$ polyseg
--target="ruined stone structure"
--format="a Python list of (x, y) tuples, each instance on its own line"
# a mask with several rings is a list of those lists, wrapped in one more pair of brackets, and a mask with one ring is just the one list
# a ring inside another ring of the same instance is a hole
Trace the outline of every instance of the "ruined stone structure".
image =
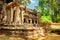
[(8, 0), (10, 1), (6, 0), (0, 0), (0, 35), (4, 35), (2, 34), (9, 36), (19, 36), (20, 38), (20, 36), (25, 39), (32, 38), (33, 37), (37, 38), (38, 35), (39, 37), (38, 30), (39, 24), (38, 26), (39, 22), (39, 17), (40, 17), (39, 13), (34, 11), (35, 10), (28, 9), (24, 6), (19, 4), (18, 1), (19, 0), (15, 1), (17, 0)]

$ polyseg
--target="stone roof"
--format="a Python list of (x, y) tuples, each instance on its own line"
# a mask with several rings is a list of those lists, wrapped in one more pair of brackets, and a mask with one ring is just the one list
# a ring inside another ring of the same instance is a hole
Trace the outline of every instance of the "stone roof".
[(11, 7), (20, 6), (18, 7), (26, 9), (26, 11), (33, 13), (38, 13), (38, 12), (32, 9), (27, 8), (25, 5), (20, 5), (14, 2), (9, 2), (11, 3), (7, 4), (7, 8), (10, 9)]
[(33, 13), (39, 13), (33, 9), (26, 8), (27, 11)]
[(8, 3), (6, 8), (9, 9), (12, 7), (12, 8), (16, 6), (20, 6), (18, 4), (14, 2), (10, 2), (9, 5)]

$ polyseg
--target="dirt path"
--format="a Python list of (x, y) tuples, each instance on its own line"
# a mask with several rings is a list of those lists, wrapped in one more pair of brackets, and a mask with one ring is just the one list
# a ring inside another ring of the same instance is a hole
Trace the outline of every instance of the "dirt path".
[(47, 35), (45, 38), (45, 40), (60, 40), (60, 35), (50, 34), (51, 35)]

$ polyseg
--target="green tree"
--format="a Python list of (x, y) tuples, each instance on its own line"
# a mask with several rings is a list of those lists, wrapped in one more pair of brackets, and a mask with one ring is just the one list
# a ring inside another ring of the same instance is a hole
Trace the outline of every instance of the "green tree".
[(32, 2), (29, 0), (19, 0), (19, 3), (26, 6)]
[[(38, 7), (40, 10), (40, 11), (43, 15), (47, 15), (47, 14), (51, 16), (53, 22), (58, 22), (58, 16), (57, 16), (60, 12), (60, 0), (39, 0), (39, 4)], [(46, 11), (45, 12), (45, 10), (46, 10)]]

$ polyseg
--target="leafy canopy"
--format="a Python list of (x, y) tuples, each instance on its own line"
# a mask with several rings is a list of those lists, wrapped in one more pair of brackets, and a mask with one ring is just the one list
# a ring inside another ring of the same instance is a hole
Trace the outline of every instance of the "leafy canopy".
[(23, 5), (27, 5), (31, 3), (31, 1), (29, 0), (19, 0), (19, 3)]
[[(39, 3), (37, 8), (38, 8), (42, 16), (40, 17), (44, 16), (45, 18), (41, 18), (44, 19), (42, 21), (47, 19), (50, 20), (50, 21), (47, 21), (50, 22), (51, 21), (52, 23), (52, 21), (55, 22), (59, 22), (60, 20), (60, 14), (59, 16), (60, 12), (60, 0), (39, 0)], [(48, 19), (47, 16), (50, 16)], [(47, 17), (45, 17), (45, 16), (46, 16)], [(49, 18), (50, 18), (51, 19), (49, 19)]]

